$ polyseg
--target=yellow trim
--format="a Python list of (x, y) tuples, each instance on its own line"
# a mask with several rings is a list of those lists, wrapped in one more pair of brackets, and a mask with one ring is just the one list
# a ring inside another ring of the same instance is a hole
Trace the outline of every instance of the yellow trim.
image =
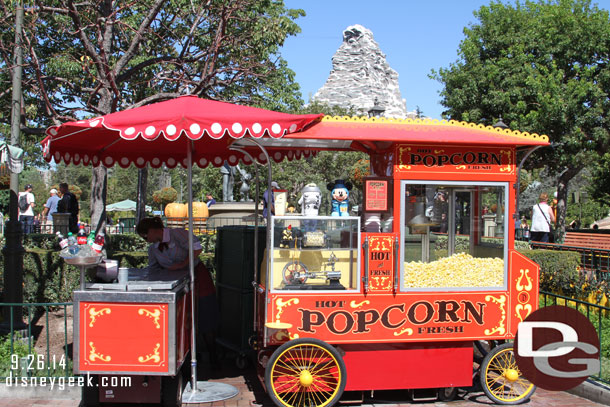
[(515, 130), (498, 128), (491, 126), (486, 126), (482, 124), (470, 123), (462, 121), (451, 120), (425, 119), (403, 119), (379, 117), (375, 117), (371, 118), (363, 116), (354, 117), (346, 116), (324, 116), (321, 121), (326, 122), (361, 123), (379, 124), (410, 125), (439, 126), (455, 127), (477, 129), (509, 136), (532, 140), (548, 142), (549, 140), (547, 135), (541, 135), (534, 133), (522, 132)]

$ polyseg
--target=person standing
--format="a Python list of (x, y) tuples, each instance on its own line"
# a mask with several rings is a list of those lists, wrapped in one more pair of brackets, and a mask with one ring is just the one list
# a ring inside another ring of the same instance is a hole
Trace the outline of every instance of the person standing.
[(57, 212), (62, 213), (70, 213), (69, 221), (69, 225), (68, 230), (74, 234), (78, 233), (78, 220), (79, 206), (78, 201), (75, 195), (69, 191), (68, 183), (60, 183), (59, 188), (60, 188), (61, 198), (57, 205)]
[(57, 212), (57, 205), (60, 200), (58, 193), (57, 189), (54, 188), (49, 191), (50, 196), (47, 200), (44, 206), (42, 214), (42, 224), (46, 233), (52, 233), (53, 218), (53, 214)]
[(551, 230), (551, 223), (555, 223), (555, 217), (552, 209), (548, 204), (548, 194), (542, 192), (539, 197), (539, 203), (533, 206), (532, 211), (532, 220), (530, 229), (531, 235), (531, 240), (546, 243), (548, 243)]
[(18, 201), (19, 217), (19, 221), (22, 222), (22, 230), (24, 234), (33, 233), (34, 213), (33, 209), (35, 205), (35, 198), (32, 192), (33, 188), (31, 184), (27, 184), (23, 192), (19, 193)]
[[(181, 228), (165, 228), (160, 217), (149, 217), (141, 220), (136, 227), (136, 233), (150, 244), (148, 248), (149, 272), (154, 273), (162, 273), (175, 270), (188, 270), (189, 264), (189, 232)], [(213, 367), (217, 368), (219, 364), (217, 356), (215, 341), (216, 332), (219, 321), (219, 312), (214, 283), (208, 270), (200, 260), (199, 256), (203, 250), (199, 239), (194, 234), (192, 249), (194, 258), (195, 288), (197, 300), (198, 341), (203, 340), (209, 352), (209, 360)]]

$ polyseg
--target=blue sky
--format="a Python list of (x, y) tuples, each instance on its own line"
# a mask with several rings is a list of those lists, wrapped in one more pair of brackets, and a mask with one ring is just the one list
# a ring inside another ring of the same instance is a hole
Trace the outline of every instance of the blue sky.
[[(473, 0), (430, 0), (426, 1), (402, 0), (285, 0), (286, 7), (304, 9), (307, 15), (296, 20), (303, 31), (295, 37), (289, 37), (281, 52), (292, 70), (296, 71), (296, 81), (300, 84), (304, 100), (308, 100), (325, 82), (332, 68), (331, 58), (342, 43), (342, 33), (349, 25), (360, 24), (372, 31), (375, 38), (391, 67), (399, 73), (400, 90), (410, 112), (418, 106), (426, 116), (440, 120), (443, 109), (439, 102), (440, 83), (428, 77), (432, 69), (447, 67), (458, 59), (457, 52), (460, 42), (463, 38), (463, 29), (476, 21), (472, 12), (491, 1)], [(600, 8), (610, 9), (610, 0), (600, 0), (596, 2)]]

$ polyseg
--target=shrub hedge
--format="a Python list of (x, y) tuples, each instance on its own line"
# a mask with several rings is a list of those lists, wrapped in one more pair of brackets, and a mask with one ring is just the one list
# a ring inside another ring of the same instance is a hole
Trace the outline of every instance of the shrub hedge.
[[(23, 301), (27, 303), (41, 303), (68, 302), (72, 301), (72, 292), (80, 285), (80, 271), (77, 267), (66, 264), (59, 255), (59, 245), (55, 236), (47, 234), (29, 234), (24, 236), (23, 244), (25, 251), (23, 260), (24, 276), (24, 286)], [(118, 260), (121, 267), (145, 267), (148, 263), (147, 250), (147, 243), (135, 234), (126, 234), (122, 235), (111, 235), (106, 244), (107, 258)], [(213, 263), (215, 240), (215, 235), (199, 235), (204, 251), (200, 257), (213, 273)], [(0, 250), (0, 292), (4, 292), (4, 255)], [(4, 239), (0, 239), (0, 245), (4, 246)]]

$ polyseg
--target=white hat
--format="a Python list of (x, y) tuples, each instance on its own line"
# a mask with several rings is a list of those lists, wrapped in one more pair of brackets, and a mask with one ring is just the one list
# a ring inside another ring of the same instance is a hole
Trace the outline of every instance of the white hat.
[(57, 189), (54, 188), (50, 190), (51, 195), (52, 194), (56, 194), (58, 193)]
[(280, 188), (277, 182), (273, 181), (271, 183), (271, 187), (277, 189), (279, 189)]

